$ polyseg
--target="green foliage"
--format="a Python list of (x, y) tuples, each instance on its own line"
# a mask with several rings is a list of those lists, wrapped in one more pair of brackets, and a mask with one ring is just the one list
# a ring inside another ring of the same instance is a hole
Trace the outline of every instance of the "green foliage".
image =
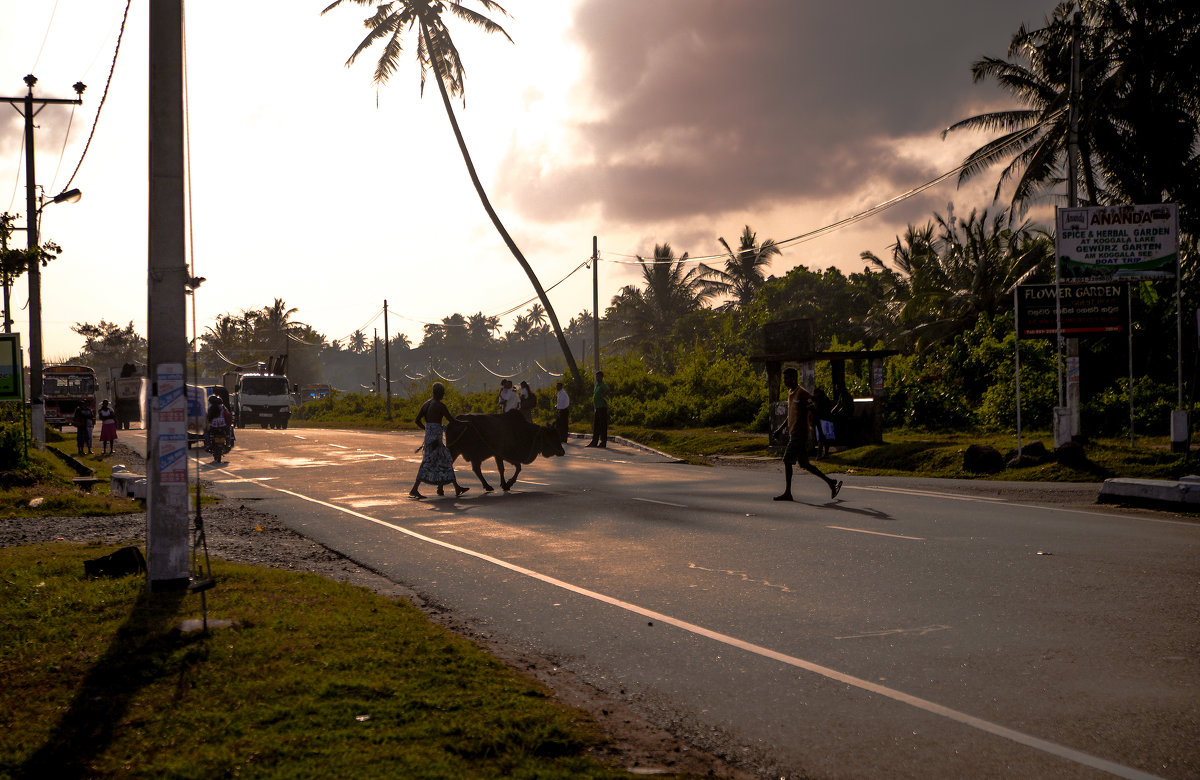
[(610, 406), (613, 420), (627, 425), (672, 428), (738, 424), (749, 425), (755, 422), (766, 405), (767, 391), (764, 375), (753, 369), (744, 357), (732, 358), (716, 357), (697, 350), (675, 354), (676, 371), (668, 377), (652, 373), (641, 358), (627, 357), (611, 360), (605, 367), (605, 379), (613, 392)]
[(24, 470), (28, 465), (28, 459), (26, 455), (25, 434), (20, 426), (11, 424), (0, 424), (0, 472), (4, 472), (16, 470)]
[(1170, 411), (1177, 406), (1177, 390), (1175, 386), (1157, 382), (1147, 377), (1138, 377), (1133, 382), (1133, 407), (1131, 412), (1128, 382), (1118, 382), (1109, 386), (1081, 406), (1081, 425), (1089, 434), (1115, 436), (1128, 433), (1132, 415), (1135, 434), (1157, 436), (1169, 434)]

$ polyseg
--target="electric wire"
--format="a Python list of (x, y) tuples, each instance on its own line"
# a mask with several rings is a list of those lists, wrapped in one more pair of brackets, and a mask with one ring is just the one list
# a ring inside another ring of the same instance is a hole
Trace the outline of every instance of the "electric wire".
[(34, 63), (31, 72), (36, 71), (38, 65), (51, 31), (56, 13), (59, 0), (55, 0), (47, 25), (45, 34)]
[(71, 104), (71, 108), (69, 116), (68, 123), (64, 136), (59, 158), (52, 181), (51, 192), (57, 192), (54, 185), (57, 181), (62, 165), (70, 135), (76, 108), (76, 104)]
[[(776, 242), (776, 246), (782, 247), (787, 245), (806, 242), (869, 218), (935, 186), (958, 174), (975, 163), (965, 162), (920, 185), (851, 216), (816, 229)], [(645, 259), (636, 254), (605, 252), (601, 260), (609, 263), (633, 265), (671, 263), (690, 263), (729, 258), (728, 254), (722, 254), (681, 258), (677, 257)], [(1058, 109), (1024, 130), (1017, 133), (1004, 144), (992, 151), (999, 152), (1021, 141), (1064, 113), (1067, 109)]]
[(96, 131), (100, 116), (110, 89), (125, 29), (132, 0), (127, 0), (108, 76), (96, 113), (91, 130), (77, 164), (70, 178), (64, 186), (64, 190), (69, 189), (79, 171), (88, 152)]

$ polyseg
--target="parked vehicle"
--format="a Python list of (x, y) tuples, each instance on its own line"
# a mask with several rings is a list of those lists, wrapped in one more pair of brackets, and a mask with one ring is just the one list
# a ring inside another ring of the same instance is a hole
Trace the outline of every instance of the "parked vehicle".
[(137, 373), (138, 369), (135, 364), (127, 364), (119, 371), (114, 368), (109, 368), (109, 382), (119, 425), (123, 430), (129, 430), (131, 423), (144, 422), (143, 410), (147, 401), (147, 383), (145, 377)]
[(76, 408), (82, 405), (90, 407), (94, 415), (96, 411), (97, 384), (95, 371), (91, 367), (80, 365), (44, 366), (43, 373), (43, 396), (45, 424), (60, 430), (63, 426), (72, 424)]

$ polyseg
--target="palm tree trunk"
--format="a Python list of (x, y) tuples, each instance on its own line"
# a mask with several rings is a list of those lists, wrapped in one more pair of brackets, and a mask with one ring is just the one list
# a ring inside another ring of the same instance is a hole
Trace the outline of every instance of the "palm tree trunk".
[(586, 385), (560, 326), (554, 310), (538, 278), (497, 215), (479, 179), (455, 116), (442, 76), (439, 63), (426, 26), (422, 22), (421, 31), (433, 69), (435, 79), (448, 117), (470, 177), (479, 198), (494, 226), (515, 258), (527, 275), (547, 313), (569, 369), (574, 378), (575, 387), (580, 393)]

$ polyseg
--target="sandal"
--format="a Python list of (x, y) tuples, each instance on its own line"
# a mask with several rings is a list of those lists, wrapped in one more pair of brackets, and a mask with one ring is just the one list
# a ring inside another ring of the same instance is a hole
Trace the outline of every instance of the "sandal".
[(413, 490), (408, 493), (410, 498), (417, 499), (422, 499), (425, 497), (417, 491)]
[(470, 489), (469, 487), (460, 487), (456, 485), (455, 488), (455, 497), (457, 498)]

